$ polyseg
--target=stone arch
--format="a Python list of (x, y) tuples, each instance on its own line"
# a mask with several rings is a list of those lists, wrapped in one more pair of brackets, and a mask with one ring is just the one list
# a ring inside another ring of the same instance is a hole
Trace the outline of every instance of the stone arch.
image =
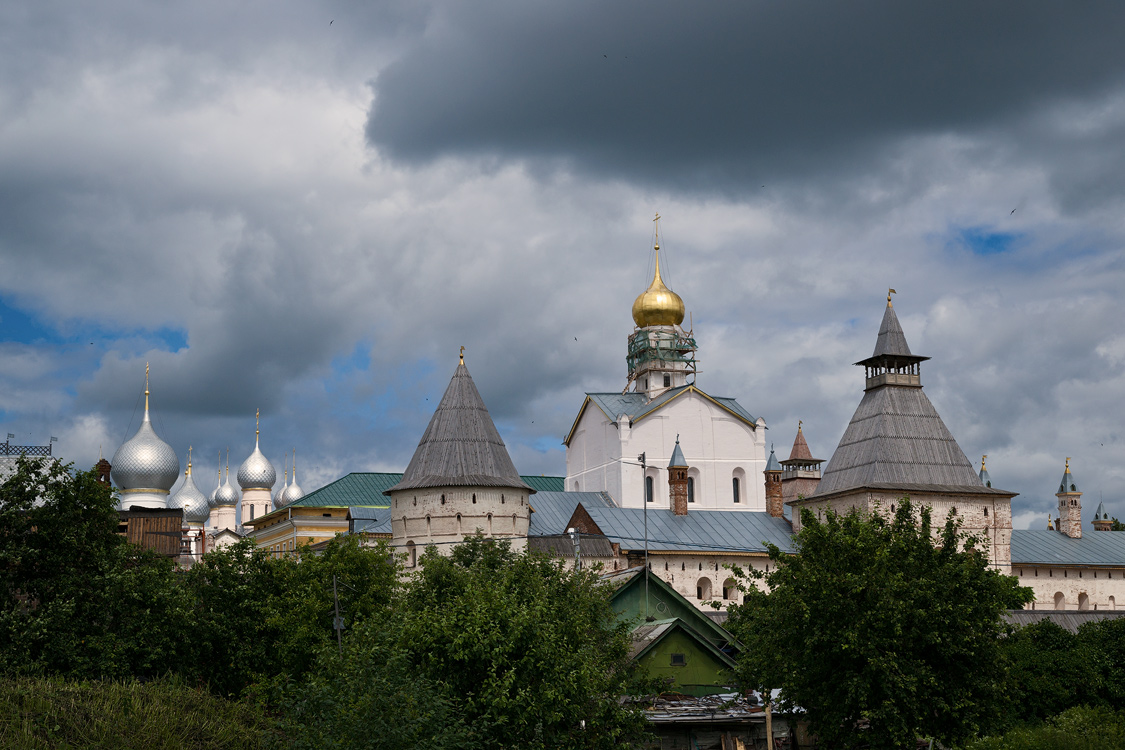
[(710, 578), (706, 577), (702, 577), (697, 582), (697, 598), (701, 601), (710, 600), (712, 595), (712, 584)]
[(1085, 611), (1090, 609), (1089, 597), (1088, 597), (1087, 593), (1083, 592), (1079, 594), (1078, 601), (1078, 610)]
[(1054, 608), (1057, 610), (1065, 610), (1065, 598), (1062, 592), (1057, 592), (1054, 596)]
[(417, 564), (417, 552), (415, 543), (412, 541), (408, 541), (406, 545), (407, 555), (407, 563), (408, 567), (415, 567)]
[(578, 480), (575, 480), (573, 489), (576, 493), (580, 491), (580, 484)]
[(1116, 610), (1115, 600), (1115, 596), (1108, 596), (1108, 606), (1110, 610)]
[(723, 583), (723, 594), (722, 598), (725, 600), (732, 600), (737, 602), (738, 598), (738, 592), (734, 578), (727, 578)]

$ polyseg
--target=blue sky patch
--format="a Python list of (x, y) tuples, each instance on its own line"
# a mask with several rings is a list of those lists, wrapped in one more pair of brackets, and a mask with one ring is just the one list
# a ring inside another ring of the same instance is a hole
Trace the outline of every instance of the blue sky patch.
[(188, 333), (184, 329), (166, 326), (154, 329), (132, 329), (104, 327), (88, 321), (69, 320), (60, 325), (53, 324), (38, 314), (16, 307), (0, 296), (0, 341), (26, 344), (71, 345), (92, 345), (100, 349), (108, 349), (121, 339), (134, 338), (142, 340), (146, 346), (155, 346), (174, 353), (186, 348), (188, 344)]
[(1006, 253), (1016, 248), (1026, 236), (1022, 233), (1006, 232), (997, 232), (986, 226), (965, 227), (954, 232), (954, 238), (952, 243), (968, 249), (974, 254), (980, 256), (996, 255)]

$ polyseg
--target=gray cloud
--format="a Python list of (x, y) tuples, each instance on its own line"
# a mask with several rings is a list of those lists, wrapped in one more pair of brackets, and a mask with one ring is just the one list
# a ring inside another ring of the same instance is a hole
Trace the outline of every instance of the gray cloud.
[(696, 5), (633, 2), (548, 5), (507, 2), (443, 6), (431, 16), (428, 33), (375, 79), (375, 99), (367, 126), (368, 139), (386, 154), (412, 162), (449, 154), (555, 158), (589, 173), (620, 176), (677, 189), (758, 189), (762, 183), (825, 174), (838, 168), (865, 171), (898, 140), (910, 136), (974, 131), (1008, 122), (1062, 102), (1082, 102), (1119, 88), (1125, 68), (1120, 40), (1125, 30), (1125, 12), (1113, 2), (1065, 6), (1049, 3), (904, 3), (873, 1), (844, 4), (805, 2), (725, 2)]

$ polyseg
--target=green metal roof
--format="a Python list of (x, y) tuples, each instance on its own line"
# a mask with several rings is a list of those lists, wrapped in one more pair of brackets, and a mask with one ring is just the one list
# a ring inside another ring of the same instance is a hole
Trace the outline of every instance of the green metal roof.
[[(307, 494), (288, 507), (389, 507), (390, 499), (382, 493), (402, 480), (402, 473), (376, 472), (352, 472), (327, 485)], [(563, 491), (565, 477), (523, 476), (523, 480), (534, 489), (542, 491)]]

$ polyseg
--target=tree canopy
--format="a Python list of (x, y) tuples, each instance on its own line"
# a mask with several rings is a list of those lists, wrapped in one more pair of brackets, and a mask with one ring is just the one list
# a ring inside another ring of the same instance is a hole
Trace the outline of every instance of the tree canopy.
[[(745, 644), (738, 663), (738, 676), (745, 686), (781, 690), (781, 709), (802, 709), (822, 742), (834, 747), (906, 747), (920, 737), (934, 737), (946, 744), (958, 743), (991, 723), (1003, 702), (1005, 673), (999, 638), (1004, 631), (1001, 612), (1030, 601), (1031, 592), (989, 566), (974, 539), (962, 534), (951, 516), (935, 535), (929, 509), (903, 499), (894, 515), (827, 512), (822, 520), (807, 509), (802, 510), (802, 528), (795, 538), (796, 554), (788, 555), (770, 546), (773, 573), (740, 574), (744, 603), (730, 608), (728, 628)], [(768, 593), (755, 586), (755, 577), (767, 583)]]

